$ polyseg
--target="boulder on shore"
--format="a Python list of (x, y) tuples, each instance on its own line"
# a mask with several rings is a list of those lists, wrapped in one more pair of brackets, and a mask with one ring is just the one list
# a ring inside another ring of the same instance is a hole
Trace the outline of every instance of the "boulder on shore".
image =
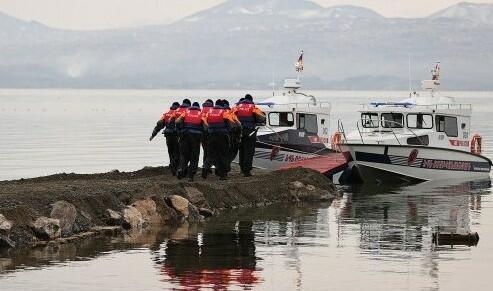
[(13, 225), (13, 223), (5, 218), (3, 214), (0, 214), (0, 235), (8, 236)]
[(105, 214), (105, 220), (106, 224), (112, 226), (116, 226), (121, 225), (123, 221), (123, 217), (122, 214), (114, 210), (107, 208)]
[(123, 210), (123, 220), (122, 227), (126, 229), (139, 229), (144, 227), (145, 225), (145, 221), (141, 213), (137, 208), (132, 206), (129, 206)]
[(161, 222), (161, 220), (157, 210), (156, 202), (150, 198), (140, 200), (136, 201), (131, 205), (134, 207), (140, 212), (145, 223), (146, 224), (156, 224)]
[(61, 237), (68, 237), (74, 234), (86, 231), (91, 227), (91, 220), (90, 216), (86, 213), (82, 211), (78, 211), (74, 205), (64, 200), (60, 200), (52, 204), (52, 209), (50, 215), (51, 218), (57, 219), (60, 221), (61, 233)]
[(53, 205), (50, 215), (51, 218), (59, 220), (61, 231), (61, 237), (65, 237), (69, 236), (73, 234), (73, 228), (76, 218), (77, 214), (77, 210), (74, 205), (65, 201), (56, 201)]
[(189, 201), (185, 198), (181, 196), (177, 195), (172, 195), (168, 197), (171, 205), (176, 211), (180, 213), (183, 217), (188, 218), (189, 214), (189, 210), (188, 205), (189, 207)]
[(40, 217), (33, 223), (32, 227), (34, 232), (37, 237), (43, 240), (52, 240), (60, 237), (61, 236), (61, 232), (60, 221), (57, 219), (50, 218), (44, 217)]

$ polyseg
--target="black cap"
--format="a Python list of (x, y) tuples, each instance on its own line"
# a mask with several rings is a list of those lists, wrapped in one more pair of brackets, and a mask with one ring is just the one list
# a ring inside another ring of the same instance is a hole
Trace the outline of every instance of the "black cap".
[(215, 103), (216, 106), (221, 106), (222, 108), (223, 104), (223, 101), (221, 99), (217, 99)]
[(191, 105), (191, 101), (188, 99), (184, 99), (182, 102), (183, 105), (187, 105), (190, 106)]
[(199, 107), (200, 109), (200, 106), (198, 102), (194, 102), (192, 105), (192, 107)]
[(230, 105), (229, 101), (225, 99), (222, 100), (223, 105), (228, 106)]
[(174, 110), (175, 109), (176, 109), (181, 105), (177, 102), (173, 102), (170, 109)]
[(206, 100), (202, 105), (204, 107), (210, 107), (214, 106), (214, 102), (210, 99)]
[(250, 94), (246, 94), (244, 98), (246, 100), (252, 101), (253, 103), (253, 98)]

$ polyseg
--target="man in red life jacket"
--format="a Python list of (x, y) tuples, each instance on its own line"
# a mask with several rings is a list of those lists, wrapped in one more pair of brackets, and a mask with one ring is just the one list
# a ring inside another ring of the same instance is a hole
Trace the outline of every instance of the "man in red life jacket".
[(175, 176), (178, 168), (179, 162), (179, 143), (178, 136), (174, 121), (173, 119), (175, 114), (176, 109), (181, 105), (177, 102), (174, 102), (168, 111), (163, 114), (160, 119), (157, 123), (153, 131), (149, 140), (150, 141), (164, 128), (163, 132), (166, 139), (166, 143), (170, 162), (169, 167), (174, 177)]
[(249, 177), (251, 174), (253, 159), (255, 153), (256, 133), (256, 126), (260, 124), (265, 124), (266, 118), (265, 113), (254, 105), (253, 98), (250, 94), (246, 94), (243, 101), (239, 102), (235, 109), (235, 113), (242, 125), (242, 132), (241, 141), (239, 149), (239, 162), (241, 170), (244, 176)]
[(229, 139), (230, 143), (229, 150), (227, 154), (228, 158), (227, 167), (228, 174), (231, 170), (231, 165), (232, 161), (236, 158), (241, 140), (241, 123), (234, 112), (230, 107), (228, 100), (223, 99), (222, 101), (223, 107), (225, 110), (227, 118), (228, 128)]
[(176, 125), (181, 129), (180, 148), (180, 163), (177, 175), (178, 179), (182, 179), (187, 174), (190, 182), (193, 182), (198, 166), (200, 151), (201, 136), (207, 124), (203, 117), (199, 104), (195, 101), (190, 107), (176, 119)]
[(183, 114), (191, 105), (191, 101), (189, 99), (185, 99), (181, 102), (183, 103), (177, 108), (173, 117), (172, 116), (172, 121), (175, 122), (177, 118)]
[(206, 120), (208, 127), (208, 143), (207, 147), (208, 151), (206, 163), (204, 165), (202, 171), (202, 176), (205, 180), (213, 163), (216, 167), (216, 173), (220, 176), (220, 180), (225, 180), (227, 178), (229, 159), (229, 123), (234, 121), (230, 119), (228, 111), (224, 109), (222, 100), (217, 100), (214, 107), (206, 116)]
[[(182, 136), (182, 129), (177, 127), (176, 124), (176, 119), (184, 113), (185, 113), (187, 109), (191, 106), (191, 102), (189, 99), (185, 98), (182, 102), (182, 103), (175, 111), (175, 113), (172, 118), (170, 122), (173, 122), (175, 125), (178, 138), (178, 150), (180, 147), (180, 143)], [(178, 169), (180, 163), (181, 155), (179, 153), (178, 165)]]
[[(201, 141), (203, 153), (203, 165), (205, 165), (207, 158), (207, 152), (208, 154), (207, 147), (207, 141), (208, 133), (209, 132), (205, 131), (202, 136), (202, 141)], [(204, 117), (207, 115), (214, 106), (214, 102), (210, 99), (207, 99), (202, 105), (202, 113)]]

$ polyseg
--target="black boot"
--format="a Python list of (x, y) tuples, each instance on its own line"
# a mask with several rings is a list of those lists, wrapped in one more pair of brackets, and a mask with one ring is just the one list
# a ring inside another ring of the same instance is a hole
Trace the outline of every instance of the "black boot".
[(183, 171), (182, 170), (178, 170), (177, 172), (177, 176), (178, 180), (180, 180), (185, 177), (185, 175)]

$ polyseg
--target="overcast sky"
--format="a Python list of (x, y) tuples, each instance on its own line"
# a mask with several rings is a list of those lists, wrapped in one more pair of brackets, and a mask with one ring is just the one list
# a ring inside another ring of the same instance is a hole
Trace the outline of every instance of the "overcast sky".
[[(149, 24), (165, 24), (223, 2), (225, 0), (0, 0), (0, 11), (27, 20), (36, 20), (52, 27), (74, 29), (100, 29), (124, 27)], [(312, 0), (323, 6), (329, 6), (347, 4), (356, 5), (370, 8), (387, 17), (422, 17), (459, 2), (454, 0)], [(468, 2), (493, 3), (493, 0), (486, 0), (476, 1), (472, 0)]]

